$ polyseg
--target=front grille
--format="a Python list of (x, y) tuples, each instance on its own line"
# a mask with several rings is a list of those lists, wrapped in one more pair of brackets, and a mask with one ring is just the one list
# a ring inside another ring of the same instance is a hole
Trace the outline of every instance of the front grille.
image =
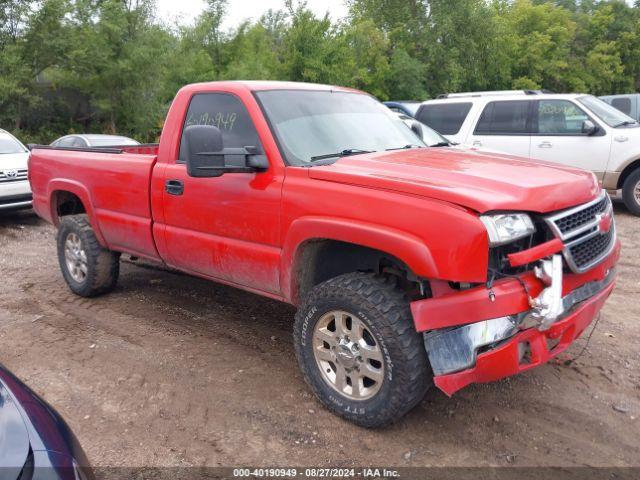
[[(611, 201), (607, 194), (603, 192), (599, 198), (586, 204), (557, 213), (547, 217), (545, 219), (555, 236), (561, 239), (565, 245), (563, 253), (568, 267), (576, 273), (581, 273), (595, 266), (609, 254), (615, 242), (615, 228)], [(603, 218), (611, 216), (610, 228), (605, 230), (604, 225), (608, 222), (603, 222)]]
[(568, 248), (573, 261), (578, 269), (583, 269), (587, 268), (595, 262), (603, 253), (607, 251), (612, 242), (614, 235), (614, 228), (603, 234), (596, 235), (586, 240)]
[(27, 169), (9, 169), (5, 170), (0, 170), (0, 183), (7, 183), (12, 182), (23, 181), (27, 180)]
[(596, 203), (582, 210), (580, 210), (565, 217), (560, 218), (555, 221), (557, 227), (563, 235), (565, 235), (570, 232), (588, 224), (594, 220), (595, 215), (604, 213), (609, 203), (609, 199), (605, 196)]

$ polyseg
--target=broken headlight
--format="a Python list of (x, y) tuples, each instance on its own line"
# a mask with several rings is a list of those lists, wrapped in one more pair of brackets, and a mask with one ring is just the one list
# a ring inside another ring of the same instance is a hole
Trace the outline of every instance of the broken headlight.
[(535, 227), (529, 215), (522, 213), (505, 213), (501, 214), (485, 215), (479, 217), (486, 229), (489, 237), (489, 243), (491, 247), (503, 245), (522, 238), (532, 235), (535, 231)]

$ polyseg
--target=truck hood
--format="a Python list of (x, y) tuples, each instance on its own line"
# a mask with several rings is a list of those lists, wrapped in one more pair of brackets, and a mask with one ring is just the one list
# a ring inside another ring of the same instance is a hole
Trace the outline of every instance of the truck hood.
[(22, 169), (26, 169), (29, 155), (28, 151), (23, 153), (0, 154), (0, 173), (7, 170)]
[(542, 162), (532, 162), (518, 157), (477, 151), (446, 148), (424, 148), (389, 152), (378, 152), (341, 158), (334, 164), (309, 168), (309, 174), (311, 178), (373, 188), (389, 190), (437, 199), (466, 207), (481, 213), (498, 210), (517, 210), (544, 213), (571, 207), (589, 201), (597, 195), (599, 187), (594, 176), (589, 172)]

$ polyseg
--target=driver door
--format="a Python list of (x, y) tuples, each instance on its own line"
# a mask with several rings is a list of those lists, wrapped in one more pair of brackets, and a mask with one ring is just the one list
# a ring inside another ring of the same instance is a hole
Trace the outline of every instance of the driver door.
[(611, 148), (611, 138), (602, 127), (594, 135), (587, 135), (582, 132), (583, 122), (588, 120), (599, 126), (599, 123), (588, 115), (576, 104), (568, 100), (554, 99), (536, 101), (535, 115), (537, 128), (534, 127), (531, 144), (531, 160), (538, 159), (589, 170), (601, 176), (606, 170)]
[[(265, 172), (241, 173), (227, 173), (219, 177), (197, 178), (187, 175), (184, 143), (182, 141), (179, 158), (167, 164), (164, 174), (163, 202), (168, 262), (176, 268), (236, 285), (273, 293), (279, 293), (279, 269), (280, 253), (279, 236), (282, 175), (274, 172), (273, 165)], [(242, 101), (232, 93), (196, 93), (191, 99), (183, 127), (194, 125), (213, 125), (221, 130), (225, 149), (253, 146), (264, 152), (253, 121)]]

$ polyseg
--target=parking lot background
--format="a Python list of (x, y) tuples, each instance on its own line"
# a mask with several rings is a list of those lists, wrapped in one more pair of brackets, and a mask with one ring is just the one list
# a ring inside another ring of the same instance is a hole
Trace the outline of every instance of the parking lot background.
[(441, 466), (535, 465), (560, 466), (631, 466), (640, 464), (640, 354), (640, 295), (640, 220), (616, 207), (618, 232), (623, 244), (618, 283), (584, 355), (570, 365), (564, 361), (580, 353), (590, 330), (556, 361), (527, 373), (492, 384), (469, 386), (450, 399), (434, 388), (421, 404), (400, 422), (382, 430), (364, 430), (329, 413), (316, 401), (298, 373), (291, 338), (294, 310), (289, 306), (234, 289), (154, 267), (123, 262), (119, 285), (114, 293), (90, 300), (72, 295), (64, 283), (57, 263), (54, 229), (29, 212), (0, 216), (0, 361), (57, 409), (74, 430), (94, 466), (231, 466), (235, 465), (286, 466), (348, 466), (352, 465)]

